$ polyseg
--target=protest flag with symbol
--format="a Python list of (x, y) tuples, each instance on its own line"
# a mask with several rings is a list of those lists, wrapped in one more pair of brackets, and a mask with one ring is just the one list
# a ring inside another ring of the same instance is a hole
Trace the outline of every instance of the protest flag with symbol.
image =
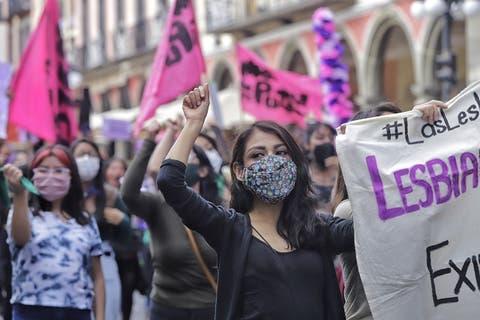
[(201, 83), (201, 76), (206, 70), (204, 59), (201, 48), (199, 36), (195, 17), (195, 13), (192, 0), (175, 0), (172, 4), (171, 8), (169, 12), (165, 32), (155, 55), (150, 77), (148, 80), (141, 102), (140, 111), (135, 124), (134, 132), (137, 136), (145, 121), (153, 117), (158, 106), (176, 99), (180, 95), (190, 90)]
[(12, 81), (9, 121), (30, 133), (49, 142), (68, 144), (75, 138), (78, 130), (75, 114), (67, 79), (67, 66), (63, 52), (63, 45), (59, 27), (60, 10), (57, 0), (47, 0), (37, 27), (29, 38), (27, 46), (21, 57), (20, 65)]
[(275, 121), (284, 125), (294, 123), (304, 128), (306, 117), (312, 116), (319, 120), (322, 118), (322, 97), (320, 85), (317, 80), (306, 76), (290, 72), (277, 70), (270, 67), (255, 54), (241, 45), (237, 45), (236, 53), (240, 69), (241, 79), (241, 100), (242, 108), (247, 112), (251, 114), (258, 120), (268, 120)]

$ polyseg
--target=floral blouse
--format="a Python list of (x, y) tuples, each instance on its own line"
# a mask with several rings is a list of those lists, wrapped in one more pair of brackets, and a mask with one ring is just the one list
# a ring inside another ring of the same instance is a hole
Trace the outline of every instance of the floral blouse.
[(101, 240), (95, 219), (90, 219), (88, 224), (80, 225), (73, 218), (63, 222), (55, 213), (44, 211), (35, 216), (29, 211), (29, 216), (32, 230), (31, 237), (28, 243), (21, 247), (14, 243), (11, 233), (11, 226), (13, 211), (11, 210), (7, 221), (8, 242), (12, 257), (12, 294), (11, 303), (18, 303), (26, 305), (32, 305), (58, 307), (65, 307), (79, 309), (91, 309), (94, 295), (93, 282), (91, 275), (91, 257), (102, 255)]

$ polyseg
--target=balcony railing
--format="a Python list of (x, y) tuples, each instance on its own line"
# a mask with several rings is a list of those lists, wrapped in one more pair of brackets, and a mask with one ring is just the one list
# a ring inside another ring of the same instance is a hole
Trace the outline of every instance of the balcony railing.
[(86, 47), (84, 64), (85, 68), (89, 69), (97, 67), (101, 65), (105, 62), (106, 62), (105, 43), (103, 40), (97, 40), (90, 42)]
[(160, 41), (165, 19), (165, 15), (160, 15), (153, 19), (142, 21), (131, 27), (126, 28), (122, 27), (117, 28), (115, 32), (108, 35), (106, 41), (100, 40), (93, 41), (84, 46), (71, 49), (67, 51), (68, 62), (73, 65), (83, 69), (90, 69), (98, 67), (104, 64), (126, 59), (142, 54), (156, 48)]
[(247, 0), (243, 1), (235, 0), (207, 0), (207, 27), (209, 32), (230, 32), (269, 20), (278, 19), (283, 19), (288, 20), (294, 13), (306, 10), (312, 11), (317, 7), (332, 4), (353, 4), (355, 0)]
[(31, 8), (30, 0), (9, 0), (8, 5), (9, 3), (9, 15), (11, 16), (16, 15), (20, 15), (29, 12)]

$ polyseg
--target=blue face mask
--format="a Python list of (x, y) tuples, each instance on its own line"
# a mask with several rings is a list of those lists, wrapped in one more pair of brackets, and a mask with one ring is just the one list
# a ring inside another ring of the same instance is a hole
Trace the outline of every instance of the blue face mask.
[(265, 202), (271, 204), (275, 204), (285, 199), (291, 192), (295, 186), (297, 174), (297, 169), (295, 164), (292, 160), (276, 155), (269, 155), (256, 162), (244, 169), (244, 185), (260, 199)]

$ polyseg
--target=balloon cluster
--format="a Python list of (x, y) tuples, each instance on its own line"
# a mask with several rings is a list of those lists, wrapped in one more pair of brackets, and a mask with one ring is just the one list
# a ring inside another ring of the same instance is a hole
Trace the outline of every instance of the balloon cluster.
[(336, 31), (333, 15), (332, 11), (326, 8), (318, 8), (313, 15), (313, 27), (316, 34), (316, 41), (317, 51), (319, 58), (319, 78), (321, 85), (323, 96), (323, 103), (326, 114), (323, 118), (334, 125), (338, 125), (349, 120), (352, 114), (353, 105), (349, 98), (351, 93), (349, 81), (348, 67), (342, 61), (344, 50), (340, 36)]

